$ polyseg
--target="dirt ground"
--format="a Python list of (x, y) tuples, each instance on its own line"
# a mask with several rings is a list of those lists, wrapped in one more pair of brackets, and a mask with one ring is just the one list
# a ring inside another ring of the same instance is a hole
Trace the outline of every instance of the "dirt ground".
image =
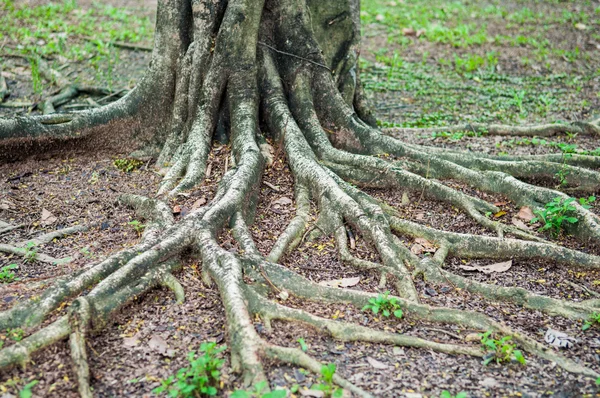
[[(497, 40), (463, 46), (397, 33), (413, 25), (397, 25), (390, 34), (394, 15), (413, 10), (402, 1), (373, 1), (363, 3), (364, 35), (362, 77), (383, 126), (434, 126), (470, 121), (527, 122), (580, 120), (600, 111), (600, 2), (457, 1), (450, 4), (462, 4), (476, 28), (484, 25), (488, 36), (545, 37), (550, 50), (545, 60), (538, 61), (540, 47)], [(0, 268), (16, 263), (16, 282), (0, 284), (0, 311), (9, 308), (18, 300), (36, 296), (55, 279), (75, 271), (139, 240), (134, 212), (116, 201), (120, 192), (152, 196), (161, 178), (148, 161), (130, 172), (121, 171), (116, 164), (129, 154), (73, 152), (41, 155), (18, 163), (0, 164), (0, 220), (22, 227), (0, 235), (0, 243), (20, 242), (50, 231), (78, 225), (88, 226), (88, 230), (35, 247), (35, 251), (58, 259), (71, 257), (70, 263), (54, 265), (0, 253)], [(594, 380), (569, 374), (552, 363), (525, 353), (527, 366), (516, 363), (483, 365), (480, 359), (436, 353), (428, 350), (359, 343), (342, 343), (309, 328), (278, 321), (270, 334), (258, 318), (254, 326), (266, 340), (295, 348), (303, 338), (310, 354), (324, 363), (336, 363), (338, 373), (375, 395), (385, 397), (438, 397), (444, 389), (454, 394), (463, 391), (470, 397), (572, 397), (600, 395)], [(187, 292), (185, 304), (177, 304), (171, 291), (158, 288), (129, 305), (90, 340), (89, 351), (93, 391), (97, 397), (150, 397), (160, 381), (187, 365), (186, 354), (207, 341), (226, 344), (225, 316), (217, 289), (201, 283), (201, 265), (188, 258), (178, 278)], [(582, 331), (582, 323), (533, 311), (509, 304), (490, 302), (448, 284), (435, 285), (421, 280), (416, 283), (422, 303), (478, 311), (542, 342), (548, 327), (577, 338), (577, 343), (563, 354), (600, 372), (600, 327)], [(600, 296), (599, 272), (566, 269), (547, 261), (514, 261), (510, 271), (488, 274), (466, 271), (460, 267), (494, 263), (460, 258), (448, 258), (445, 269), (475, 280), (505, 286), (518, 286), (552, 297), (577, 301)], [(32, 389), (34, 397), (78, 397), (66, 341), (40, 351), (26, 367), (0, 371), (0, 397), (15, 397), (27, 382), (40, 381)], [(295, 213), (293, 179), (282, 155), (276, 152), (275, 161), (264, 174), (255, 224), (251, 227), (258, 249), (266, 254)], [(468, 335), (482, 331), (462, 330), (450, 325), (429, 324), (406, 317), (400, 320), (378, 317), (349, 305), (330, 305), (291, 298), (285, 304), (329, 318), (344, 320), (441, 342), (464, 343)], [(281, 263), (316, 282), (359, 276), (360, 282), (351, 288), (373, 292), (395, 291), (391, 283), (382, 289), (377, 273), (352, 269), (339, 260), (332, 237), (304, 242)], [(555, 153), (559, 144), (576, 145), (576, 151), (593, 151), (599, 146), (597, 138), (559, 136), (535, 144), (522, 137), (404, 135), (404, 141), (488, 153)], [(459, 210), (423, 197), (421, 193), (371, 189), (367, 192), (395, 207), (407, 218), (426, 225), (455, 232), (490, 234)], [(211, 199), (228, 164), (229, 146), (215, 143), (210, 159), (210, 171), (204, 184), (190, 195), (170, 201), (179, 218)], [(49, 85), (37, 94), (32, 91), (28, 63), (21, 57), (4, 56), (1, 66), (12, 94), (7, 101), (35, 101), (53, 90)], [(119, 49), (111, 84), (117, 89), (131, 88), (150, 58), (148, 52)], [(273, 386), (309, 388), (318, 378), (306, 370), (269, 363), (266, 370)], [(575, 22), (547, 21), (549, 28), (510, 16), (525, 15), (525, 7), (533, 13), (589, 15), (584, 31)], [(84, 62), (73, 62), (62, 70), (71, 77), (95, 83), (105, 64), (91, 71)], [(503, 208), (499, 221), (510, 223), (520, 209), (504, 198), (468, 190)], [(152, 18), (154, 3), (142, 0), (108, 2), (142, 17)], [(219, 394), (225, 396), (241, 386), (239, 376), (231, 372), (227, 350)], [(476, 59), (493, 51), (498, 60), (470, 72), (455, 59)], [(370, 244), (357, 236), (353, 254), (360, 258), (378, 260)], [(600, 248), (579, 243), (563, 233), (556, 240), (562, 245), (600, 255)], [(0, 108), (0, 117), (37, 112), (34, 108)], [(237, 250), (228, 231), (224, 231), (219, 240), (226, 249)], [(15, 343), (14, 333), (0, 331), (4, 347)], [(506, 11), (493, 17), (481, 11), (493, 6)], [(95, 5), (81, 0), (77, 6), (84, 10)], [(66, 313), (63, 305), (47, 322)], [(32, 8), (46, 2), (32, 0), (26, 4)], [(575, 59), (565, 52), (580, 47)], [(137, 43), (151, 45), (150, 34)], [(399, 236), (408, 247), (415, 244), (411, 239)], [(16, 46), (6, 35), (3, 45)], [(467, 190), (451, 180), (443, 183)], [(555, 187), (557, 181), (545, 181), (544, 185)], [(443, 60), (454, 59), (452, 66)]]

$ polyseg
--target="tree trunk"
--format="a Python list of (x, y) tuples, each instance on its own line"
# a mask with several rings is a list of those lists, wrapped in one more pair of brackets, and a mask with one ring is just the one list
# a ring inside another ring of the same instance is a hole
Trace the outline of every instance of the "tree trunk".
[[(478, 346), (443, 344), (326, 319), (275, 302), (266, 290), (244, 282), (243, 276), (262, 281), (275, 293), (331, 302), (351, 302), (361, 309), (374, 295), (363, 292), (319, 286), (276, 263), (303, 240), (326, 234), (335, 236), (340, 258), (351, 266), (376, 272), (395, 295), (406, 316), (510, 335), (527, 351), (556, 362), (569, 371), (596, 377), (596, 372), (549, 350), (528, 336), (516, 332), (482, 314), (422, 305), (412, 279), (421, 275), (433, 283), (451, 283), (491, 300), (508, 301), (551, 314), (580, 320), (600, 310), (598, 301), (574, 303), (540, 296), (519, 288), (506, 288), (473, 282), (441, 269), (447, 255), (494, 258), (546, 258), (570, 266), (600, 269), (600, 257), (559, 247), (531, 231), (490, 219), (485, 214), (498, 212), (498, 207), (442, 183), (449, 178), (483, 191), (501, 194), (520, 206), (538, 209), (556, 197), (569, 198), (563, 192), (522, 182), (518, 177), (551, 178), (561, 169), (568, 168), (567, 183), (581, 191), (598, 191), (600, 174), (585, 167), (599, 167), (600, 158), (588, 155), (496, 157), (405, 144), (377, 130), (358, 78), (360, 31), (359, 0), (159, 0), (154, 50), (148, 72), (132, 92), (112, 105), (89, 111), (0, 120), (1, 158), (12, 160), (37, 151), (76, 146), (137, 146), (157, 159), (156, 165), (165, 175), (156, 199), (123, 194), (122, 202), (135, 208), (148, 222), (141, 242), (69, 277), (49, 289), (38, 301), (23, 301), (0, 315), (0, 329), (26, 327), (32, 334), (17, 345), (0, 350), (0, 367), (24, 362), (32, 352), (69, 336), (82, 396), (91, 396), (85, 341), (90, 332), (102, 328), (111, 314), (132, 298), (160, 284), (170, 287), (181, 301), (185, 294), (174, 276), (180, 254), (189, 247), (197, 248), (207, 282), (212, 280), (220, 291), (227, 318), (232, 361), (248, 386), (266, 379), (261, 362), (268, 357), (319, 372), (321, 365), (301, 351), (272, 345), (258, 335), (251, 320), (258, 314), (267, 326), (275, 319), (307, 323), (342, 340), (367, 341), (428, 348), (442, 352), (483, 356)], [(295, 179), (297, 215), (265, 258), (256, 250), (247, 226), (252, 223), (261, 176), (270, 159), (270, 142), (284, 152)], [(499, 237), (464, 235), (436, 230), (403, 218), (392, 208), (355, 187), (405, 188), (456, 207)], [(233, 166), (225, 175), (214, 199), (176, 223), (163, 199), (192, 189), (203, 182), (208, 158), (214, 139), (230, 141)], [(552, 134), (563, 131), (598, 134), (598, 121), (573, 125), (543, 126), (514, 130), (506, 126), (465, 126), (495, 134)], [(579, 219), (568, 230), (586, 242), (600, 240), (599, 219), (576, 202), (570, 215)], [(347, 229), (370, 241), (379, 253), (380, 263), (356, 259), (348, 249)], [(439, 248), (433, 258), (419, 258), (402, 244), (395, 233), (427, 239)], [(242, 250), (233, 254), (217, 244), (217, 232), (229, 225)], [(43, 328), (38, 328), (48, 314), (72, 297), (79, 297), (66, 316)], [(311, 198), (318, 205), (319, 217), (313, 230), (307, 226)], [(334, 382), (360, 395), (370, 395), (336, 375)]]

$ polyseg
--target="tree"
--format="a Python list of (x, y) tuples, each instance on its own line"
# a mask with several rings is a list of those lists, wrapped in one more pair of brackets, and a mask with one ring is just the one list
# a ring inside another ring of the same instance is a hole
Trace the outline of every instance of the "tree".
[[(316, 285), (276, 262), (305, 238), (325, 234), (336, 237), (340, 257), (353, 267), (380, 271), (382, 279), (389, 278), (398, 296), (394, 302), (409, 317), (509, 335), (527, 351), (553, 361), (570, 372), (596, 377), (596, 372), (545, 348), (540, 343), (480, 313), (421, 305), (413, 280), (421, 276), (434, 283), (446, 283), (477, 293), (490, 300), (509, 301), (553, 315), (582, 320), (600, 310), (597, 300), (576, 303), (541, 296), (520, 288), (491, 286), (444, 271), (442, 265), (449, 254), (480, 258), (543, 258), (568, 266), (600, 269), (600, 257), (558, 246), (524, 228), (503, 223), (488, 216), (499, 211), (498, 207), (442, 183), (449, 178), (482, 191), (501, 194), (518, 205), (542, 212), (545, 224), (552, 224), (546, 203), (563, 206), (567, 230), (584, 242), (599, 242), (600, 232), (598, 217), (563, 192), (519, 180), (552, 178), (560, 172), (571, 189), (590, 193), (598, 190), (600, 157), (586, 154), (496, 157), (406, 144), (377, 129), (358, 78), (357, 63), (360, 41), (359, 0), (316, 1), (312, 0), (160, 0), (158, 7), (154, 52), (146, 75), (133, 91), (112, 105), (89, 111), (0, 120), (0, 136), (6, 157), (67, 145), (113, 144), (125, 140), (144, 144), (142, 151), (157, 157), (156, 165), (166, 173), (156, 199), (123, 194), (122, 202), (135, 208), (148, 224), (140, 243), (70, 276), (48, 289), (41, 298), (25, 301), (0, 314), (0, 329), (24, 327), (35, 333), (0, 352), (0, 368), (25, 361), (32, 352), (68, 337), (82, 396), (91, 396), (85, 340), (93, 330), (101, 328), (116, 309), (160, 283), (171, 288), (179, 301), (184, 299), (183, 289), (174, 275), (181, 252), (191, 246), (198, 250), (206, 283), (214, 283), (220, 291), (227, 318), (232, 362), (249, 386), (265, 380), (262, 359), (271, 358), (319, 372), (321, 364), (301, 351), (264, 342), (253, 327), (252, 317), (259, 314), (268, 326), (271, 320), (282, 319), (307, 323), (330, 333), (334, 338), (426, 347), (442, 352), (482, 356), (480, 348), (466, 345), (443, 344), (326, 319), (284, 305), (288, 295), (331, 302), (349, 302), (361, 308), (377, 297), (367, 293)], [(265, 258), (256, 249), (247, 225), (252, 222), (261, 175), (272, 150), (271, 142), (284, 152), (294, 176), (297, 214)], [(458, 208), (498, 236), (463, 235), (430, 228), (401, 217), (396, 210), (356, 187), (397, 187), (417, 191)], [(183, 193), (203, 182), (212, 140), (224, 134), (232, 145), (233, 167), (225, 174), (214, 199), (176, 224), (163, 198)], [(571, 124), (522, 127), (472, 125), (453, 128), (490, 134), (547, 136), (560, 133), (600, 134), (599, 120)], [(348, 230), (371, 241), (382, 260), (377, 263), (355, 258), (348, 249)], [(394, 232), (431, 241), (439, 248), (434, 256), (420, 259), (401, 243)], [(215, 236), (228, 225), (242, 250), (235, 254), (220, 247)], [(72, 297), (76, 297), (67, 315), (36, 331), (48, 314)], [(311, 199), (318, 204), (319, 217), (314, 227), (309, 227), (308, 211)], [(332, 381), (361, 395), (369, 395), (335, 374)], [(265, 284), (246, 284), (245, 277)], [(24, 256), (26, 249), (8, 248)]]

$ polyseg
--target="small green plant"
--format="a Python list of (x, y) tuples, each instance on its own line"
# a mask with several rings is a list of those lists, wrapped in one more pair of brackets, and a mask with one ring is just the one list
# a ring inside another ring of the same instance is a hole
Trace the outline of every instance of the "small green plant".
[(18, 342), (22, 340), (25, 334), (24, 330), (20, 328), (10, 329), (10, 328), (6, 330), (8, 338), (16, 342)]
[(23, 387), (19, 392), (19, 398), (31, 398), (33, 395), (32, 388), (40, 382), (38, 380), (34, 380), (23, 386)]
[(402, 318), (403, 312), (400, 307), (395, 297), (389, 297), (390, 291), (386, 291), (384, 294), (380, 294), (375, 298), (370, 298), (369, 303), (362, 308), (363, 311), (367, 310), (371, 310), (374, 314), (378, 314), (381, 310), (382, 316), (388, 317), (392, 314), (398, 318)]
[(512, 343), (512, 336), (507, 336), (503, 337), (499, 340), (493, 339), (492, 332), (488, 331), (480, 335), (482, 347), (487, 353), (484, 357), (483, 365), (487, 365), (494, 360), (498, 363), (498, 364), (514, 360), (524, 365), (527, 363), (521, 351), (516, 349), (516, 344)]
[(568, 182), (567, 177), (570, 173), (569, 166), (565, 163), (564, 162), (561, 168), (555, 175), (559, 182), (557, 188), (560, 188), (566, 186)]
[(37, 249), (34, 247), (36, 246), (34, 242), (28, 242), (25, 248), (24, 259), (25, 262), (28, 263), (35, 261), (37, 257)]
[(583, 326), (582, 325), (582, 330), (584, 331), (588, 329), (595, 324), (599, 324), (600, 322), (600, 313), (593, 313), (585, 322)]
[(303, 352), (307, 352), (308, 348), (308, 346), (303, 338), (298, 338), (297, 341), (300, 345), (301, 349)]
[(18, 268), (17, 264), (10, 264), (1, 268), (0, 269), (0, 283), (10, 283), (19, 279), (15, 277), (16, 274), (11, 271)]
[(444, 390), (440, 395), (440, 398), (467, 398), (467, 396), (466, 392), (463, 391), (456, 394), (457, 395), (452, 395), (448, 390)]
[(128, 222), (128, 225), (131, 225), (140, 236), (146, 225), (137, 220), (133, 220), (133, 221)]
[(322, 391), (325, 397), (337, 398), (341, 398), (343, 395), (343, 389), (336, 387), (333, 381), (334, 376), (336, 371), (336, 366), (334, 363), (330, 363), (321, 367), (321, 376), (319, 379), (319, 383), (312, 386), (311, 389), (319, 390)]
[(30, 64), (33, 90), (36, 95), (38, 95), (42, 93), (43, 88), (41, 74), (39, 68), (38, 58), (32, 57), (30, 60)]
[(286, 398), (287, 394), (286, 390), (279, 389), (272, 391), (268, 391), (268, 385), (266, 381), (263, 381), (258, 383), (248, 390), (237, 390), (229, 397), (234, 398)]
[(128, 173), (133, 171), (139, 168), (143, 165), (143, 162), (139, 160), (135, 159), (115, 159), (113, 163), (117, 168), (123, 172)]
[(545, 204), (545, 208), (541, 210), (536, 210), (535, 213), (538, 217), (532, 218), (531, 224), (540, 221), (544, 224), (538, 231), (543, 231), (550, 230), (553, 235), (557, 236), (562, 228), (563, 222), (574, 223), (578, 223), (578, 218), (567, 216), (567, 213), (577, 210), (573, 204), (575, 198), (562, 199), (561, 197), (556, 197), (550, 202)]
[(169, 397), (176, 398), (180, 397), (185, 398), (204, 396), (215, 396), (218, 392), (216, 386), (220, 380), (220, 368), (224, 365), (224, 360), (219, 358), (219, 354), (226, 349), (226, 345), (218, 346), (214, 343), (201, 343), (199, 355), (194, 351), (188, 352), (188, 360), (190, 364), (188, 367), (179, 369), (176, 375), (171, 376), (161, 382), (161, 386), (154, 389), (152, 393), (159, 394), (166, 392)]

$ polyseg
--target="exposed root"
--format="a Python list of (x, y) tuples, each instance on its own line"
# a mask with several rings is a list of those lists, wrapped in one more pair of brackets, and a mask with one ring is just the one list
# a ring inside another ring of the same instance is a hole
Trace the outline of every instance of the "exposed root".
[(85, 298), (80, 298), (71, 304), (69, 311), (69, 319), (71, 332), (69, 342), (71, 352), (71, 356), (74, 366), (79, 388), (79, 393), (82, 398), (89, 398), (93, 397), (90, 386), (90, 372), (87, 358), (86, 341), (87, 330), (91, 319), (90, 306), (88, 302)]

